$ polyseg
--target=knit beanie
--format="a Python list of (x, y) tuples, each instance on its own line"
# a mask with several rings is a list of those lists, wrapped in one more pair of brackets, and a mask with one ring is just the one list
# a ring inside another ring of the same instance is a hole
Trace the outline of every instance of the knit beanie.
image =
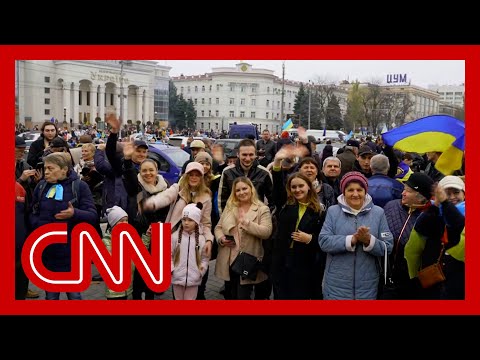
[(199, 226), (201, 222), (201, 209), (203, 208), (203, 204), (200, 202), (196, 204), (192, 203), (187, 205), (183, 210), (182, 217), (185, 218), (189, 218), (196, 222)]
[(196, 156), (194, 160), (199, 163), (207, 161), (212, 167), (213, 162), (212, 158), (208, 152), (202, 151), (204, 152), (199, 152)]
[(128, 219), (128, 215), (121, 207), (117, 206), (113, 206), (113, 207), (106, 210), (107, 216), (107, 220), (111, 228), (112, 227), (113, 228), (122, 218), (127, 217)]
[(407, 185), (422, 195), (428, 200), (432, 197), (432, 187), (434, 182), (429, 176), (424, 173), (414, 172), (405, 183)]
[(342, 178), (340, 182), (340, 186), (342, 194), (346, 193), (345, 192), (345, 189), (348, 185), (350, 182), (355, 181), (359, 183), (365, 190), (365, 192), (368, 192), (368, 181), (366, 177), (361, 173), (356, 171), (353, 171), (346, 173)]

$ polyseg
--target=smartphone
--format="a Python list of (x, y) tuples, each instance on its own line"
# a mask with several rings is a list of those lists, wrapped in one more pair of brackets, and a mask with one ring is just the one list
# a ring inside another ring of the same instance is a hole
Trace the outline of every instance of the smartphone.
[(231, 241), (235, 242), (234, 236), (230, 235), (225, 235), (225, 239)]
[(38, 170), (42, 170), (43, 172), (44, 167), (44, 163), (42, 162), (38, 162), (36, 165), (35, 169)]

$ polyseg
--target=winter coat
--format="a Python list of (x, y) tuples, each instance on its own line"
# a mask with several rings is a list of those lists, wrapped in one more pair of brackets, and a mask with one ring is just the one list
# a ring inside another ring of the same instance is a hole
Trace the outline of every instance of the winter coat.
[(127, 194), (122, 177), (122, 173), (116, 173), (107, 159), (105, 151), (96, 149), (94, 156), (95, 169), (102, 175), (104, 176), (103, 191), (103, 200), (102, 213), (105, 213), (105, 210), (116, 205), (123, 209), (127, 209)]
[[(292, 285), (297, 285), (296, 294), (304, 294), (303, 299), (311, 299), (315, 298), (315, 285), (321, 276), (316, 270), (320, 270), (317, 263), (320, 258), (320, 248), (317, 240), (321, 227), (321, 221), (319, 212), (315, 212), (312, 208), (307, 208), (298, 225), (298, 230), (305, 232), (312, 235), (312, 240), (308, 244), (295, 241), (292, 240), (291, 235), (295, 230), (299, 212), (299, 204), (293, 204), (291, 205), (286, 205), (279, 211), (276, 234), (273, 238), (272, 274), (273, 280), (278, 289), (280, 299), (290, 299), (295, 295), (290, 293)], [(288, 290), (283, 287), (288, 282)]]
[[(326, 218), (319, 237), (319, 243), (322, 250), (327, 253), (327, 259), (324, 278), (323, 293), (325, 299), (376, 299), (379, 277), (378, 257), (383, 256), (385, 251), (384, 245), (388, 246), (386, 252), (391, 253), (393, 245), (393, 238), (390, 232), (383, 209), (373, 204), (371, 197), (367, 194), (361, 211), (356, 215), (352, 213), (350, 207), (346, 204), (343, 194), (339, 198), (339, 203), (328, 209)], [(352, 247), (351, 238), (361, 225), (370, 227), (370, 243), (368, 247), (359, 244)]]
[[(246, 219), (250, 220), (247, 226), (239, 232), (239, 239), (236, 235), (236, 231), (238, 220), (238, 208), (225, 209), (215, 229), (215, 237), (217, 241), (225, 235), (234, 235), (237, 247), (232, 248), (219, 245), (215, 269), (215, 275), (219, 278), (226, 281), (230, 281), (229, 268), (241, 250), (242, 251), (262, 259), (264, 255), (262, 240), (266, 240), (270, 237), (272, 230), (272, 218), (268, 207), (262, 203), (259, 205), (252, 204), (249, 210), (245, 215)], [(257, 274), (257, 278), (253, 281), (248, 279), (240, 278), (240, 285), (251, 284), (257, 284), (267, 279), (267, 274), (260, 270)]]
[[(182, 214), (184, 207), (188, 204), (186, 198), (186, 189), (179, 190), (179, 186), (178, 183), (173, 184), (167, 189), (148, 198), (144, 203), (148, 205), (154, 205), (156, 211), (169, 206), (169, 210), (165, 222), (171, 223), (172, 231), (175, 231), (179, 224), (182, 218)], [(209, 194), (205, 194), (197, 199), (197, 202), (202, 202), (203, 206), (201, 213), (202, 215), (201, 220), (202, 230), (207, 240), (214, 240), (211, 228), (211, 222), (212, 200)]]
[(71, 255), (71, 242), (70, 235), (74, 226), (82, 222), (94, 224), (99, 222), (92, 195), (88, 186), (85, 182), (80, 181), (77, 197), (77, 202), (74, 208), (74, 214), (72, 218), (65, 220), (58, 220), (54, 217), (59, 212), (68, 208), (68, 202), (73, 199), (72, 182), (78, 178), (76, 173), (70, 170), (66, 178), (58, 182), (63, 188), (63, 200), (55, 200), (55, 198), (47, 198), (46, 195), (53, 184), (47, 183), (41, 195), (38, 185), (35, 189), (33, 197), (33, 207), (34, 211), (30, 214), (30, 223), (33, 230), (43, 225), (51, 223), (67, 223), (68, 226), (67, 243), (56, 243), (48, 246), (43, 253), (43, 263), (50, 271), (70, 271)]
[(368, 179), (368, 192), (371, 196), (374, 204), (383, 208), (390, 201), (396, 199), (401, 199), (404, 185), (398, 181), (388, 177), (388, 176), (381, 174), (375, 174)]
[[(196, 235), (193, 231), (191, 235), (182, 230), (182, 236), (180, 244), (178, 243), (179, 231), (177, 230), (171, 237), (171, 254), (172, 284), (177, 285), (181, 285), (185, 287), (190, 286), (198, 286), (201, 284), (203, 275), (206, 273), (209, 265), (209, 259), (205, 254), (204, 248), (206, 241), (204, 235), (199, 233), (199, 249), (201, 256), (201, 261), (200, 268), (197, 264), (196, 255)], [(180, 252), (178, 264), (174, 265), (174, 255), (177, 247), (180, 247)]]

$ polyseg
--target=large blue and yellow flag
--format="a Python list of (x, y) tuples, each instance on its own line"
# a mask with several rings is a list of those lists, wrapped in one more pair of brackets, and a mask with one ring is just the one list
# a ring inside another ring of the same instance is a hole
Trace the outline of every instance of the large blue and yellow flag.
[(409, 152), (423, 153), (430, 152), (443, 152), (437, 161), (435, 167), (444, 174), (452, 174), (456, 169), (461, 169), (465, 143), (465, 123), (449, 115), (432, 115), (408, 123), (397, 128), (382, 134), (384, 143), (402, 151)]
[(282, 127), (282, 131), (288, 130), (292, 128), (293, 128), (293, 125), (294, 127), (292, 120), (290, 119), (292, 118), (288, 119), (288, 121), (286, 121)]

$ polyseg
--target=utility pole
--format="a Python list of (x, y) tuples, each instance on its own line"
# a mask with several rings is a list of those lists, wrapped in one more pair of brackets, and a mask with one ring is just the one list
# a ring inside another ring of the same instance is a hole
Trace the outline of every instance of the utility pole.
[(309, 103), (308, 114), (308, 130), (310, 130), (311, 111), (311, 92), (310, 79), (309, 81), (309, 101), (308, 105)]
[(282, 68), (282, 84), (281, 103), (281, 109), (280, 125), (280, 130), (281, 132), (284, 122), (284, 92), (285, 74), (285, 61), (283, 61)]

